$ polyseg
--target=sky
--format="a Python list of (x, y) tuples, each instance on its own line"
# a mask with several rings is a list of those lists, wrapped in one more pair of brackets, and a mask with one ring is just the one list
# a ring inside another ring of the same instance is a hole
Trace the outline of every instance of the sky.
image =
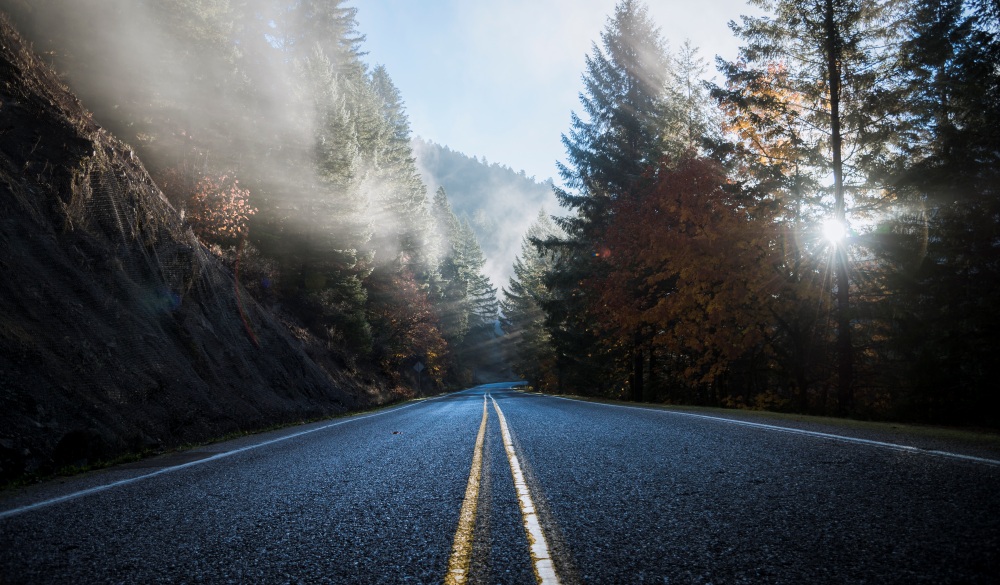
[[(509, 166), (541, 181), (551, 177), (560, 184), (555, 162), (566, 160), (561, 135), (568, 132), (571, 111), (581, 112), (579, 99), (586, 54), (590, 54), (615, 7), (616, 0), (355, 0), (359, 32), (367, 36), (362, 46), (369, 65), (383, 64), (404, 98), (413, 134), (470, 155)], [(708, 65), (710, 78), (715, 74), (715, 55), (734, 60), (739, 45), (726, 24), (743, 14), (757, 13), (742, 0), (649, 0), (650, 13), (671, 48), (677, 48), (688, 38)]]

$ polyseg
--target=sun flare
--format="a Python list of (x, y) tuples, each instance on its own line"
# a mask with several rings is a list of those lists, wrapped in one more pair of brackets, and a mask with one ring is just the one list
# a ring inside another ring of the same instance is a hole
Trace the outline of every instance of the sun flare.
[(832, 218), (827, 220), (822, 224), (821, 231), (823, 238), (828, 242), (835, 245), (841, 244), (846, 239), (847, 231), (845, 224), (837, 219)]

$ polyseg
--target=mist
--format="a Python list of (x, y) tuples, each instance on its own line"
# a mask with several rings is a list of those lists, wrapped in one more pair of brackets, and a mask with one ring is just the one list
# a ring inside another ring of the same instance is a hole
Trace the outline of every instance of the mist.
[[(242, 2), (238, 9), (226, 1), (60, 0), (3, 0), (0, 7), (8, 12), (102, 125), (135, 147), (155, 179), (167, 168), (185, 164), (200, 173), (231, 173), (240, 178), (258, 200), (272, 198), (272, 207), (302, 211), (307, 204), (295, 195), (311, 191), (346, 191), (349, 185), (325, 183), (316, 173), (317, 147), (349, 137), (331, 135), (326, 104), (343, 107), (350, 96), (337, 96), (339, 78), (358, 65), (324, 45), (318, 25), (285, 4), (272, 0)], [(384, 217), (374, 217), (370, 204), (380, 186), (371, 162), (360, 156), (344, 163), (343, 174), (359, 186), (350, 194), (355, 212), (368, 215), (356, 219), (392, 232)], [(183, 204), (166, 185), (160, 185), (176, 207)]]
[[(150, 2), (127, 0), (34, 0), (29, 3), (16, 0), (0, 4), (14, 16), (17, 23), (103, 125), (108, 127), (148, 155), (153, 163), (188, 156), (193, 149), (211, 150), (220, 160), (208, 163), (237, 165), (253, 151), (264, 150), (266, 161), (268, 146), (278, 142), (308, 142), (315, 122), (308, 108), (301, 108), (306, 96), (292, 92), (294, 70), (278, 59), (279, 50), (263, 41), (270, 2), (258, 2), (248, 11), (256, 16), (248, 20), (228, 11), (226, 2)], [(229, 145), (218, 145), (218, 133), (228, 138)]]
[(418, 137), (411, 142), (419, 171), (429, 191), (434, 192), (439, 186), (444, 188), (457, 215), (469, 221), (477, 236), (487, 260), (484, 271), (497, 289), (507, 286), (512, 273), (514, 259), (520, 251), (522, 239), (541, 209), (550, 215), (558, 208), (550, 179), (541, 182), (521, 171), (517, 172), (507, 166), (466, 154)]
[[(0, 5), (103, 127), (132, 146), (166, 197), (206, 246), (234, 268), (264, 303), (290, 314), (330, 343), (375, 360), (395, 376), (410, 362), (448, 353), (435, 343), (455, 344), (452, 355), (473, 355), (476, 351), (461, 352), (465, 329), (449, 331), (450, 311), (471, 311), (471, 301), (445, 302), (443, 297), (473, 293), (448, 289), (439, 271), (441, 234), (431, 219), (426, 174), (416, 168), (405, 101), (384, 67), (365, 62), (362, 32), (357, 30), (356, 9), (340, 1), (218, 0), (0, 0)], [(487, 261), (481, 271), (497, 287), (503, 287), (522, 234), (542, 204), (509, 185), (494, 182), (477, 197), (456, 206), (478, 233)], [(383, 331), (384, 327), (407, 322), (408, 331)], [(492, 330), (493, 317), (473, 328)]]

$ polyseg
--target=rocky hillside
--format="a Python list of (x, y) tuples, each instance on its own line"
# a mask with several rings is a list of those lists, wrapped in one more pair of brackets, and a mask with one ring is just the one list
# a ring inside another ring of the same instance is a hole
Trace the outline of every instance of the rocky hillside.
[(131, 451), (166, 447), (278, 423), (336, 413), (385, 399), (376, 389), (358, 384), (333, 370), (319, 367), (289, 330), (241, 291), (232, 273), (203, 247), (158, 190), (131, 149), (95, 124), (87, 111), (30, 50), (5, 17), (0, 14), (0, 479), (108, 458)]

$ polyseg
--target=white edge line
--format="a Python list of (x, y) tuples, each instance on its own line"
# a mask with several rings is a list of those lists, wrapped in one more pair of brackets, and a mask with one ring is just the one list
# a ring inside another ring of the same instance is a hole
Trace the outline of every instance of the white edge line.
[(228, 457), (237, 454), (349, 423), (397, 411), (456, 394), (452, 393), (446, 395), (417, 400), (413, 403), (387, 409), (364, 415), (358, 415), (308, 430), (224, 452), (198, 460), (164, 468), (150, 473), (102, 485), (12, 509), (0, 511), (0, 520), (45, 507), (75, 499), (121, 486), (134, 483), (154, 477)]
[(686, 412), (638, 406), (620, 405), (580, 400), (567, 397), (544, 394), (538, 394), (540, 396), (588, 404), (617, 408), (640, 410), (645, 412), (658, 413), (704, 419), (725, 423), (826, 439), (831, 440), (875, 446), (900, 451), (962, 460), (996, 466), (1000, 466), (1000, 460), (986, 458), (945, 451), (924, 449), (912, 446), (820, 432), (766, 424)]
[(530, 541), (530, 554), (534, 567), (539, 585), (559, 585), (560, 581), (554, 569), (553, 559), (540, 525), (540, 521), (516, 453), (514, 449), (512, 437), (504, 415), (494, 397), (490, 397), (498, 416), (502, 438), (511, 469), (516, 491), (521, 509), (523, 522)]

